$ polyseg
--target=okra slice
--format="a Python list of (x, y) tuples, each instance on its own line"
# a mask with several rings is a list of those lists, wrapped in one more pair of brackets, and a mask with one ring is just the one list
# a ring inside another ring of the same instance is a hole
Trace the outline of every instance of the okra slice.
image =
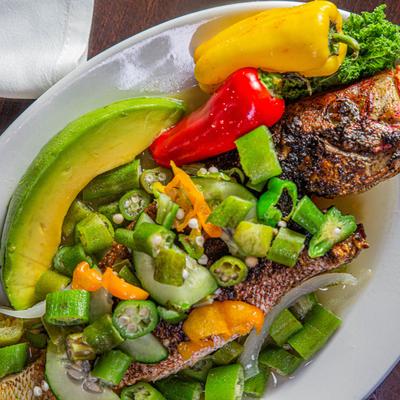
[(190, 368), (185, 369), (181, 371), (181, 375), (188, 378), (197, 380), (201, 382), (205, 382), (209, 371), (213, 366), (213, 363), (211, 359), (207, 357), (207, 358), (202, 359), (195, 364)]
[(176, 324), (180, 322), (186, 318), (187, 314), (186, 313), (177, 311), (172, 309), (168, 309), (164, 307), (158, 305), (157, 310), (159, 315), (161, 319), (171, 324)]
[(205, 400), (219, 400), (223, 399), (228, 400), (241, 400), (242, 398), (244, 387), (244, 375), (242, 366), (239, 364), (233, 364), (231, 365), (223, 366), (211, 369), (207, 377), (205, 388)]
[(340, 326), (342, 322), (341, 319), (329, 310), (324, 307), (320, 304), (315, 304), (312, 308), (310, 312), (306, 315), (305, 322), (313, 326), (319, 330), (323, 334), (331, 336)]
[(312, 234), (315, 234), (320, 228), (324, 220), (324, 215), (321, 211), (308, 196), (304, 196), (299, 202), (292, 216), (292, 220)]
[(110, 350), (124, 342), (124, 340), (115, 326), (113, 324), (111, 315), (105, 315), (100, 318), (84, 329), (83, 334), (83, 340), (87, 343), (94, 349), (97, 354), (100, 354)]
[(175, 238), (175, 234), (171, 231), (162, 226), (153, 223), (143, 222), (134, 230), (132, 235), (133, 245), (134, 250), (145, 253), (155, 258), (159, 253), (161, 248), (166, 248), (171, 247)]
[(274, 234), (274, 229), (268, 225), (258, 224), (248, 221), (241, 221), (234, 232), (233, 238), (236, 243), (245, 256), (266, 257), (271, 245)]
[(112, 222), (114, 226), (116, 225), (120, 225), (124, 222), (124, 218), (121, 218), (120, 222), (113, 216), (120, 214), (119, 202), (118, 201), (114, 201), (114, 202), (99, 207), (98, 210), (99, 213), (105, 216), (108, 220)]
[(121, 400), (165, 400), (165, 397), (157, 390), (147, 382), (140, 382), (132, 386), (126, 387), (122, 390), (121, 395)]
[(53, 260), (53, 265), (56, 271), (62, 274), (67, 276), (72, 277), (75, 267), (81, 262), (85, 261), (92, 265), (92, 261), (90, 257), (86, 255), (82, 244), (77, 244), (73, 246), (64, 246), (59, 248)]
[(17, 344), (0, 348), (0, 379), (8, 375), (22, 371), (25, 367), (28, 357), (29, 347), (27, 343), (20, 343)]
[(93, 214), (78, 223), (76, 227), (76, 240), (81, 243), (86, 253), (91, 254), (97, 253), (106, 250), (112, 246), (114, 235), (114, 230), (110, 221), (106, 217), (101, 214)]
[(235, 141), (239, 155), (242, 167), (245, 173), (250, 179), (253, 184), (259, 184), (267, 181), (272, 177), (280, 175), (282, 172), (278, 159), (271, 133), (266, 126), (259, 126), (259, 127)]
[(49, 293), (46, 297), (46, 309), (45, 318), (50, 324), (64, 326), (71, 326), (84, 324), (89, 322), (90, 297), (90, 293), (84, 290), (65, 290), (63, 291)]
[(219, 286), (223, 287), (227, 287), (235, 285), (243, 281), (247, 278), (248, 269), (245, 263), (239, 259), (235, 257), (231, 256), (224, 256), (213, 264), (210, 268), (210, 271), (216, 280)]
[(118, 385), (122, 380), (132, 361), (131, 357), (121, 351), (117, 350), (112, 350), (101, 356), (98, 360), (95, 365), (93, 371), (92, 369), (91, 375), (100, 379), (108, 384), (114, 385)]
[(339, 210), (334, 207), (331, 207), (324, 216), (324, 220), (318, 230), (312, 238), (309, 244), (308, 255), (309, 253), (310, 258), (316, 258), (325, 255), (336, 244), (348, 238), (357, 229), (357, 225), (354, 216), (348, 215), (343, 215)]
[(154, 260), (154, 279), (158, 282), (174, 286), (182, 286), (184, 282), (184, 270), (186, 266), (186, 256), (183, 252), (173, 248), (161, 248), (158, 254)]
[(23, 320), (19, 318), (15, 318), (7, 316), (0, 314), (0, 347), (2, 347), (15, 344), (20, 340), (24, 332), (24, 327)]
[(64, 240), (70, 242), (76, 226), (80, 221), (89, 216), (93, 213), (93, 210), (81, 201), (79, 200), (75, 200), (70, 207), (64, 219), (62, 228), (62, 232)]
[(243, 346), (236, 341), (232, 341), (227, 344), (220, 349), (215, 352), (211, 357), (212, 362), (217, 365), (225, 365), (230, 364), (236, 360), (239, 357), (243, 350)]
[(204, 254), (204, 246), (201, 244), (204, 244), (204, 238), (199, 241), (197, 238), (201, 237), (201, 233), (198, 235), (192, 236), (192, 234), (189, 235), (181, 234), (178, 235), (178, 239), (179, 243), (183, 246), (184, 251), (191, 257), (197, 260)]
[(132, 162), (107, 172), (93, 179), (82, 191), (82, 197), (85, 202), (86, 201), (97, 204), (106, 204), (118, 199), (122, 194), (130, 190), (139, 188), (139, 179), (141, 172), (140, 160), (133, 160)]
[(301, 364), (303, 361), (301, 358), (281, 348), (268, 348), (259, 354), (259, 362), (262, 367), (268, 367), (274, 370), (280, 375), (285, 376), (293, 374)]
[(157, 182), (161, 183), (162, 185), (166, 185), (172, 179), (173, 175), (171, 170), (161, 167), (157, 167), (152, 169), (147, 169), (143, 171), (140, 177), (140, 183), (144, 190), (149, 194), (153, 194), (153, 185)]
[(285, 309), (276, 317), (271, 326), (270, 331), (270, 335), (277, 345), (281, 346), (286, 343), (290, 336), (302, 329), (302, 325), (291, 312), (287, 309)]
[(48, 339), (47, 335), (44, 333), (35, 333), (31, 331), (26, 331), (28, 332), (25, 332), (24, 336), (28, 341), (31, 346), (38, 349), (43, 349), (47, 347), (47, 343)]
[(235, 228), (241, 221), (245, 219), (249, 212), (253, 207), (254, 203), (236, 196), (229, 196), (221, 202), (212, 212), (208, 218), (207, 222), (211, 223), (214, 225), (219, 226), (223, 228)]
[(260, 366), (259, 368), (259, 372), (255, 375), (249, 379), (245, 380), (244, 387), (244, 393), (251, 398), (262, 398), (267, 388), (270, 372), (269, 368), (265, 368)]
[(163, 225), (167, 229), (171, 228), (175, 220), (175, 218), (179, 209), (179, 206), (171, 200), (171, 198), (165, 194), (161, 193), (157, 193), (156, 196), (157, 210), (156, 219), (156, 223)]
[(94, 360), (96, 357), (96, 353), (94, 349), (84, 341), (83, 334), (84, 333), (80, 332), (68, 335), (66, 341), (66, 349), (68, 357), (71, 361)]
[(134, 339), (145, 335), (153, 331), (157, 324), (159, 319), (156, 306), (152, 301), (146, 300), (128, 300), (126, 301), (121, 301), (117, 306), (113, 314), (113, 323), (123, 338), (128, 339)]
[(69, 277), (60, 274), (55, 271), (47, 270), (40, 277), (35, 287), (35, 295), (37, 300), (40, 301), (44, 300), (48, 294), (52, 292), (61, 291), (67, 287), (71, 280)]
[(154, 383), (158, 390), (163, 394), (166, 399), (171, 400), (200, 400), (202, 392), (202, 387), (199, 382), (195, 382), (185, 381), (175, 378), (167, 378)]
[(272, 261), (289, 267), (294, 267), (296, 264), (300, 254), (304, 247), (306, 237), (303, 235), (287, 228), (281, 228), (276, 236), (268, 253), (267, 258)]
[(123, 196), (119, 201), (119, 207), (120, 211), (124, 218), (128, 221), (132, 221), (136, 220), (141, 213), (147, 207), (151, 200), (149, 194), (142, 190), (134, 190), (130, 191)]

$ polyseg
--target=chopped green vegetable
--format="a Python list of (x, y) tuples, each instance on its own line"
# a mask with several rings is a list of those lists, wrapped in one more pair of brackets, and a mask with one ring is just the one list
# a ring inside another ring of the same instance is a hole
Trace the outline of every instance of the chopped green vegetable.
[(243, 350), (243, 346), (236, 341), (232, 341), (227, 344), (213, 354), (212, 353), (211, 359), (215, 365), (226, 365), (231, 363), (235, 361), (239, 357)]
[(91, 254), (100, 252), (112, 246), (114, 234), (114, 230), (110, 221), (101, 214), (93, 214), (81, 221), (77, 224), (75, 234), (76, 232), (76, 238), (82, 245), (86, 253)]
[(44, 333), (35, 333), (31, 331), (27, 331), (24, 336), (28, 341), (32, 347), (40, 349), (43, 349), (47, 347), (47, 341), (48, 339), (46, 334)]
[(121, 391), (121, 400), (165, 400), (164, 396), (157, 390), (147, 382), (139, 382), (132, 386), (126, 387)]
[(260, 366), (259, 371), (256, 375), (246, 380), (244, 384), (244, 393), (251, 398), (262, 398), (266, 390), (270, 373), (269, 368), (264, 368)]
[(109, 221), (113, 222), (114, 226), (117, 225), (121, 225), (124, 221), (123, 217), (121, 220), (122, 222), (118, 221), (116, 221), (120, 223), (115, 223), (114, 218), (115, 215), (120, 214), (119, 202), (118, 201), (114, 201), (114, 202), (101, 206), (98, 208), (98, 212), (106, 217)]
[(303, 320), (307, 314), (313, 307), (314, 305), (318, 303), (317, 297), (316, 297), (315, 293), (310, 293), (299, 298), (295, 304), (291, 307), (290, 308), (291, 311), (298, 319)]
[(274, 235), (274, 231), (272, 227), (247, 221), (242, 221), (237, 227), (234, 233), (233, 238), (236, 243), (245, 256), (266, 257)]
[(324, 220), (324, 214), (320, 210), (308, 196), (304, 196), (300, 201), (297, 206), (292, 216), (292, 220), (312, 234), (315, 234), (320, 228)]
[(235, 142), (238, 150), (242, 167), (245, 173), (250, 179), (253, 184), (259, 184), (265, 182), (269, 179), (282, 173), (282, 170), (278, 160), (271, 134), (266, 126), (260, 126), (249, 133), (241, 137)]
[(113, 303), (111, 294), (104, 288), (100, 288), (100, 289), (91, 293), (90, 306), (90, 311), (89, 322), (91, 323), (95, 321), (101, 317), (112, 312)]
[(268, 348), (261, 352), (259, 358), (259, 362), (261, 366), (270, 368), (277, 372), (280, 375), (285, 376), (293, 374), (302, 363), (302, 359), (291, 353), (281, 348)]
[(139, 188), (139, 177), (141, 173), (141, 168), (139, 159), (134, 161), (100, 175), (95, 178), (86, 186), (82, 192), (82, 197), (84, 201), (93, 202), (97, 204), (106, 204), (118, 199), (123, 193), (133, 189)]
[(277, 345), (281, 346), (286, 343), (290, 336), (299, 331), (302, 327), (302, 325), (291, 312), (287, 309), (285, 309), (276, 317), (271, 326), (270, 331), (270, 335)]
[(159, 315), (161, 319), (171, 324), (176, 324), (180, 322), (186, 318), (187, 314), (186, 313), (177, 311), (172, 309), (168, 309), (164, 307), (158, 305), (157, 310)]
[(305, 236), (299, 233), (293, 231), (287, 228), (281, 228), (276, 236), (268, 253), (267, 258), (272, 261), (289, 267), (294, 267), (304, 246), (305, 240)]
[(128, 300), (119, 302), (113, 313), (113, 323), (123, 338), (128, 339), (134, 339), (146, 335), (154, 330), (159, 320), (156, 306), (152, 301), (146, 300)]
[[(134, 285), (135, 286), (141, 286), (140, 282), (133, 272), (132, 271), (132, 267), (130, 267), (127, 265), (126, 265), (122, 267), (118, 274), (119, 274), (119, 276), (127, 282)], [(129, 263), (129, 260), (125, 260), (128, 261)]]
[(76, 224), (85, 218), (91, 215), (93, 212), (89, 207), (79, 200), (75, 200), (70, 207), (64, 219), (62, 229), (63, 238), (70, 243), (73, 238), (72, 237), (74, 232)]
[(140, 183), (144, 190), (149, 194), (153, 194), (153, 187), (154, 183), (159, 182), (164, 185), (165, 185), (172, 179), (173, 175), (171, 170), (161, 167), (157, 167), (153, 169), (148, 169), (144, 170), (140, 177)]
[(216, 280), (219, 286), (226, 287), (235, 285), (245, 280), (248, 273), (248, 269), (245, 263), (239, 259), (235, 257), (231, 256), (224, 256), (218, 260), (210, 267), (210, 271)]
[(332, 206), (327, 212), (324, 217), (324, 221), (317, 232), (312, 238), (309, 245), (308, 253), (311, 258), (316, 258), (324, 255), (336, 244), (348, 238), (357, 229), (357, 225), (354, 216), (349, 215), (343, 216), (339, 210)]
[(69, 359), (73, 361), (90, 360), (94, 360), (96, 357), (96, 353), (94, 349), (84, 341), (82, 332), (74, 333), (67, 336), (66, 341), (66, 348), (67, 354)]
[(120, 211), (124, 218), (128, 221), (135, 221), (138, 217), (144, 210), (149, 204), (151, 199), (148, 193), (142, 190), (136, 189), (138, 190), (133, 190), (126, 193), (119, 201), (119, 207)]
[(154, 382), (154, 383), (157, 388), (164, 396), (168, 400), (200, 400), (202, 392), (202, 387), (199, 382), (189, 381), (185, 381), (175, 378), (169, 378), (161, 380)]
[(158, 282), (174, 286), (181, 286), (184, 282), (184, 272), (186, 265), (186, 255), (182, 251), (175, 248), (161, 248), (158, 255), (154, 258), (154, 279)]
[(207, 222), (211, 223), (217, 226), (225, 228), (235, 228), (239, 223), (245, 219), (249, 212), (254, 206), (253, 202), (246, 200), (240, 198), (236, 196), (229, 196), (221, 202), (212, 212), (208, 218)]
[(89, 322), (90, 293), (84, 290), (65, 290), (49, 293), (46, 297), (46, 307), (45, 320), (51, 324), (63, 326), (71, 326), (84, 324)]
[(204, 254), (204, 249), (203, 245), (204, 243), (204, 239), (201, 234), (201, 231), (199, 235), (194, 235), (190, 234), (190, 235), (179, 234), (178, 237), (179, 242), (182, 244), (183, 248), (188, 254), (191, 257), (197, 260)]
[(112, 350), (102, 356), (96, 363), (93, 370), (92, 369), (91, 375), (100, 379), (108, 384), (114, 385), (118, 385), (122, 380), (132, 361), (131, 357), (124, 353), (118, 350)]
[(244, 384), (244, 375), (242, 366), (239, 364), (233, 364), (231, 365), (223, 366), (211, 369), (207, 377), (205, 388), (205, 400), (238, 400), (242, 399)]
[(52, 270), (46, 270), (40, 277), (35, 287), (35, 295), (37, 300), (40, 301), (44, 300), (49, 293), (53, 292), (60, 291), (66, 288), (70, 282), (70, 278), (64, 275), (62, 275)]
[(400, 28), (386, 19), (385, 12), (386, 5), (382, 4), (372, 12), (363, 12), (359, 14), (353, 14), (343, 23), (343, 32), (352, 37), (359, 43), (360, 49), (358, 58), (351, 52), (347, 55), (338, 71), (331, 76), (307, 79), (297, 74), (290, 73), (286, 74), (266, 73), (261, 73), (262, 79), (266, 84), (272, 83), (275, 90), (285, 98), (292, 100), (326, 90), (332, 87), (349, 84), (366, 77), (372, 76), (381, 71), (394, 67), (400, 55)]
[(75, 267), (81, 262), (85, 261), (92, 265), (92, 259), (85, 254), (85, 250), (81, 244), (78, 244), (73, 246), (64, 246), (59, 248), (53, 260), (53, 263), (55, 270), (62, 274), (67, 276), (72, 277)]
[[(274, 177), (268, 183), (268, 191), (261, 195), (257, 203), (257, 215), (259, 220), (263, 223), (270, 226), (275, 227), (279, 221), (284, 220), (286, 221), (290, 219), (297, 204), (297, 186), (291, 181)], [(279, 206), (279, 202), (282, 196), (285, 192), (289, 195), (291, 202), (291, 210), (284, 216)]]
[(24, 325), (23, 320), (19, 318), (15, 318), (7, 316), (0, 314), (0, 347), (2, 347), (15, 344), (20, 340), (23, 334), (24, 330)]
[(329, 310), (325, 308), (320, 304), (316, 304), (306, 316), (305, 323), (309, 324), (313, 326), (325, 335), (329, 335), (330, 336), (340, 327), (342, 320)]
[(153, 257), (157, 256), (159, 253), (161, 248), (166, 248), (171, 247), (175, 238), (175, 233), (169, 230), (162, 226), (153, 223), (143, 222), (138, 226), (134, 229), (132, 237), (133, 241), (133, 246), (134, 250), (145, 253)]
[(179, 206), (171, 200), (171, 198), (165, 194), (156, 192), (157, 213), (156, 216), (156, 223), (163, 225), (167, 229), (171, 229), (178, 211), (179, 210)]
[(124, 340), (112, 322), (112, 319), (110, 315), (105, 315), (98, 319), (90, 325), (85, 328), (83, 332), (83, 340), (87, 343), (99, 354), (106, 352), (123, 343)]
[(201, 382), (205, 382), (209, 371), (212, 367), (213, 363), (211, 359), (206, 357), (197, 362), (193, 367), (186, 369), (185, 369), (181, 371), (181, 375), (187, 378), (193, 379), (197, 380)]
[(26, 364), (28, 357), (28, 351), (29, 351), (27, 342), (17, 344), (1, 348), (0, 349), (0, 379), (8, 375), (19, 372), (23, 370)]

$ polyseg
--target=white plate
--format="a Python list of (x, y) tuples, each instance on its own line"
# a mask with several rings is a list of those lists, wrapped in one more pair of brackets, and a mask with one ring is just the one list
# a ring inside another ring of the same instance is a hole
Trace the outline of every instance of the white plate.
[[(73, 72), (56, 84), (21, 115), (0, 138), (0, 221), (4, 218), (8, 201), (20, 178), (39, 150), (51, 137), (69, 122), (85, 112), (117, 100), (145, 94), (169, 93), (194, 86), (191, 50), (200, 40), (210, 36), (242, 15), (266, 8), (291, 6), (296, 3), (271, 1), (235, 4), (202, 11), (172, 20), (137, 35), (107, 50)], [(269, 390), (268, 400), (302, 399), (315, 400), (360, 399), (367, 395), (397, 361), (400, 353), (400, 315), (398, 308), (400, 301), (400, 246), (398, 240), (400, 233), (399, 179), (395, 178), (362, 196), (356, 196), (345, 202), (345, 207), (354, 209), (357, 215), (365, 224), (371, 247), (356, 262), (353, 268), (357, 271), (372, 269), (372, 273), (360, 273), (364, 284), (357, 297), (343, 312), (344, 324), (338, 333), (312, 363), (301, 371), (296, 378), (288, 381), (275, 390)], [(354, 298), (353, 294), (346, 290), (341, 295)]]

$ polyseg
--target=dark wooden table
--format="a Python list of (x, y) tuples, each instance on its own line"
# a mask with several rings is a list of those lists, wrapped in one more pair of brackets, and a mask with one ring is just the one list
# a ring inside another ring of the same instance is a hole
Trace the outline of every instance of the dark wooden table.
[[(107, 48), (136, 33), (167, 20), (179, 16), (202, 9), (230, 3), (238, 3), (238, 0), (231, 0), (227, 1), (221, 0), (95, 0), (94, 16), (89, 49), (89, 57), (92, 57)], [(391, 20), (400, 24), (400, 0), (332, 0), (341, 8), (356, 12), (363, 11), (369, 11), (384, 1), (387, 5), (387, 12)], [(32, 100), (9, 100), (0, 98), (0, 134), (31, 104)], [(368, 400), (400, 400), (400, 363), (391, 373), (380, 387), (372, 394)], [(357, 376), (357, 371), (355, 371), (354, 380)]]

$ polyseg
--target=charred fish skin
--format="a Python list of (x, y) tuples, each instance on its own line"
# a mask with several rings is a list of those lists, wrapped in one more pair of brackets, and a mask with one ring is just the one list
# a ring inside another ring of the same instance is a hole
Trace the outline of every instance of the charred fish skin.
[(400, 107), (399, 86), (400, 67), (396, 70), (387, 71), (343, 89), (302, 100), (288, 105), (285, 116), (271, 129), (285, 178), (294, 180), (302, 191), (328, 198), (363, 192), (400, 172)]
[[(334, 246), (332, 250), (323, 257), (316, 259), (309, 259), (306, 249), (302, 253), (296, 266), (292, 268), (285, 267), (266, 261), (262, 262), (250, 272), (249, 279), (233, 288), (223, 289), (216, 299), (221, 301), (229, 299), (245, 301), (260, 308), (266, 313), (270, 311), (286, 293), (306, 280), (319, 274), (332, 270), (350, 262), (364, 249), (368, 247), (363, 227), (359, 225), (357, 231), (346, 240)], [(167, 359), (157, 364), (149, 364), (133, 363), (126, 374), (120, 387), (133, 384), (139, 381), (155, 381), (176, 373), (182, 369), (192, 365), (205, 356), (223, 346), (226, 342), (215, 343), (213, 348), (207, 349), (201, 353), (194, 356), (189, 360), (183, 360), (177, 350), (177, 344), (186, 339), (182, 329), (182, 324), (173, 326), (162, 322), (154, 333), (169, 350), (170, 354)]]

